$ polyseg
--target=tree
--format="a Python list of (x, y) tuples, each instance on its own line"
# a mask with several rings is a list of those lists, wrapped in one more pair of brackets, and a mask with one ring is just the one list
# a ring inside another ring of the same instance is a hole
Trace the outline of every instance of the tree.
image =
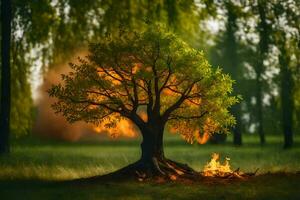
[[(238, 88), (240, 87), (241, 72), (238, 59), (238, 52), (237, 48), (238, 44), (235, 34), (237, 32), (238, 28), (237, 24), (238, 14), (238, 9), (231, 1), (227, 1), (226, 0), (225, 5), (227, 12), (227, 19), (225, 37), (225, 42), (226, 48), (224, 53), (227, 58), (227, 62), (228, 66), (226, 67), (232, 68), (231, 72), (234, 79), (238, 81), (238, 84), (236, 88), (235, 86), (235, 92), (238, 92)], [(236, 145), (242, 145), (242, 122), (241, 117), (242, 115), (241, 110), (241, 106), (242, 105), (238, 104), (232, 107), (232, 110), (235, 117), (236, 117), (237, 123), (233, 130), (233, 143)]]
[(294, 105), (293, 100), (293, 82), (292, 71), (290, 67), (289, 66), (290, 59), (288, 54), (286, 51), (285, 46), (281, 46), (280, 49), (279, 61), (280, 67), (281, 81), (280, 79), (281, 88), (280, 99), (281, 97), (282, 115), (282, 120), (284, 139), (284, 148), (288, 148), (292, 146), (293, 142), (293, 109)]
[(255, 68), (256, 76), (256, 97), (257, 111), (258, 129), (258, 133), (260, 137), (260, 142), (262, 145), (265, 144), (265, 137), (263, 125), (263, 100), (262, 102), (263, 96), (262, 88), (263, 82), (262, 78), (264, 71), (265, 73), (264, 61), (268, 52), (269, 48), (270, 26), (267, 22), (267, 18), (266, 14), (267, 10), (267, 5), (266, 1), (260, 0), (259, 0), (257, 4), (257, 8), (260, 20), (257, 26), (257, 29), (259, 34), (258, 55), (257, 64)]
[[(172, 174), (179, 175), (193, 172), (191, 168), (165, 158), (163, 147), (163, 135), (166, 127), (173, 127), (188, 141), (192, 143), (198, 139), (203, 133), (226, 132), (228, 127), (232, 126), (235, 121), (233, 116), (228, 112), (228, 108), (237, 102), (237, 98), (229, 95), (232, 91), (232, 81), (228, 75), (222, 73), (220, 69), (212, 69), (202, 52), (195, 50), (179, 39), (175, 35), (160, 28), (150, 26), (145, 32), (140, 33), (136, 32), (132, 33), (126, 32), (114, 38), (108, 37), (101, 42), (90, 45), (90, 55), (83, 59), (79, 59), (80, 64), (70, 64), (73, 71), (62, 76), (63, 84), (54, 85), (49, 91), (50, 96), (58, 98), (56, 102), (52, 105), (55, 111), (61, 113), (71, 122), (82, 120), (88, 122), (96, 124), (103, 123), (108, 127), (113, 127), (120, 120), (128, 119), (139, 129), (143, 139), (141, 146), (142, 154), (140, 160), (122, 170), (129, 174), (134, 174), (137, 170), (139, 174), (154, 175), (168, 175)], [(144, 110), (146, 118), (140, 114)]]
[(38, 50), (43, 47), (44, 43), (49, 40), (49, 36), (54, 34), (50, 34), (50, 30), (52, 30), (55, 10), (51, 8), (50, 1), (42, 0), (40, 1), (16, 0), (12, 2), (11, 14), (12, 15), (11, 24), (10, 61), (10, 73), (12, 78), (10, 81), (11, 92), (10, 107), (10, 137), (18, 137), (32, 132), (33, 119), (33, 105), (31, 89), (32, 71), (37, 71), (34, 69), (37, 60), (45, 60), (44, 56)]
[[(156, 21), (167, 24), (168, 18), (168, 2), (159, 0), (151, 1), (146, 1), (128, 0), (117, 3), (111, 0), (102, 1), (98, 0), (87, 0), (84, 4), (80, 1), (73, 1), (65, 0), (55, 1), (41, 0), (37, 1), (23, 0), (16, 0), (12, 2), (11, 48), (11, 76), (14, 77), (11, 81), (11, 90), (14, 91), (11, 95), (11, 105), (10, 130), (12, 136), (18, 136), (30, 133), (34, 122), (34, 108), (31, 90), (32, 72), (35, 72), (38, 65), (42, 64), (42, 72), (47, 72), (47, 70), (60, 64), (74, 55), (74, 53), (87, 47), (87, 41), (98, 40), (106, 34), (117, 34), (120, 26), (143, 29), (145, 19), (152, 21)], [(198, 32), (199, 30), (199, 14), (201, 13), (193, 0), (185, 1), (181, 0), (176, 2), (176, 15), (172, 24), (174, 31), (191, 44), (198, 45), (200, 44)]]
[(1, 47), (1, 100), (1, 106), (0, 129), (0, 153), (9, 153), (9, 146), (10, 124), (10, 52), (11, 18), (11, 2), (8, 0), (5, 1), (1, 1), (1, 30), (2, 34)]
[[(299, 62), (299, 37), (300, 33), (299, 22), (299, 16), (300, 12), (298, 8), (299, 8), (299, 2), (296, 1), (286, 2), (277, 1), (273, 3), (274, 16), (274, 42), (279, 50), (280, 52), (278, 56), (280, 71), (280, 97), (282, 114), (282, 128), (284, 136), (284, 148), (288, 148), (292, 147), (293, 143), (293, 136), (294, 122), (293, 118), (296, 118), (295, 113), (295, 100), (294, 100), (296, 92), (295, 89), (295, 84), (298, 77), (297, 69)], [(283, 17), (286, 20), (283, 24), (282, 22)]]
[[(223, 66), (225, 73), (229, 73), (236, 82), (234, 90), (235, 94), (241, 94), (243, 85), (242, 81), (243, 79), (243, 67), (241, 61), (241, 46), (239, 38), (237, 37), (237, 33), (240, 28), (238, 22), (243, 16), (240, 6), (231, 1), (225, 1), (218, 4), (220, 9), (224, 10), (224, 18), (227, 18), (224, 20), (225, 26), (223, 32), (215, 40), (215, 45), (211, 51), (211, 59), (214, 64)], [(232, 107), (232, 112), (236, 119), (236, 126), (232, 129), (233, 135), (233, 144), (238, 146), (242, 144), (242, 126), (243, 128), (242, 119), (242, 115), (241, 104), (237, 104)]]

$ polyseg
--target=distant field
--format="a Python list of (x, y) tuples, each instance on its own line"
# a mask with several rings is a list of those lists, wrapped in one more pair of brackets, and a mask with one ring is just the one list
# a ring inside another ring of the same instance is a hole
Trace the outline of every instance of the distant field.
[[(0, 180), (14, 179), (57, 180), (65, 180), (104, 174), (113, 171), (138, 159), (140, 152), (138, 139), (134, 140), (123, 139), (117, 140), (105, 139), (97, 143), (77, 143), (55, 142), (31, 140), (18, 140), (13, 142), (11, 155), (0, 159)], [(267, 137), (267, 144), (262, 148), (258, 142), (258, 137), (252, 136), (244, 137), (244, 146), (240, 147), (236, 147), (232, 146), (230, 136), (227, 144), (217, 145), (208, 144), (202, 145), (191, 145), (186, 143), (176, 136), (168, 135), (165, 139), (165, 146), (166, 156), (170, 158), (190, 165), (195, 169), (200, 171), (208, 160), (213, 152), (219, 152), (223, 157), (228, 156), (233, 168), (239, 168), (243, 171), (254, 171), (259, 167), (259, 173), (274, 172), (296, 172), (300, 171), (300, 142), (299, 137), (296, 138), (295, 147), (289, 150), (282, 150), (281, 136), (271, 136)]]

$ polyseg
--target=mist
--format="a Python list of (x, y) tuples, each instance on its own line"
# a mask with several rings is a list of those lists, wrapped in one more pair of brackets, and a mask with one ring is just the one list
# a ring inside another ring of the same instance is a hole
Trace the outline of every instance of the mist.
[(50, 69), (44, 74), (44, 78), (43, 82), (39, 87), (37, 93), (37, 98), (36, 102), (37, 112), (36, 120), (34, 126), (33, 133), (38, 136), (46, 138), (64, 140), (70, 141), (89, 140), (100, 140), (104, 137), (108, 135), (112, 138), (117, 137), (124, 137), (133, 138), (138, 135), (138, 130), (131, 122), (126, 120), (122, 120), (116, 127), (112, 129), (108, 129), (101, 125), (95, 125), (82, 122), (69, 123), (64, 116), (55, 113), (51, 106), (56, 100), (56, 99), (48, 96), (47, 90), (54, 84), (58, 84), (61, 80), (61, 74), (65, 74), (71, 71), (68, 62), (76, 63), (79, 57), (83, 58), (87, 55), (87, 51), (82, 51), (77, 53), (69, 60), (64, 63), (50, 67)]

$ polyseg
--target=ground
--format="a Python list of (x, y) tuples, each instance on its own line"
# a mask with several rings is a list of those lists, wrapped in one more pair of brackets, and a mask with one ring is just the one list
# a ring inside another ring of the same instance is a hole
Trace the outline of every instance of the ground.
[(258, 167), (260, 175), (245, 181), (232, 181), (224, 183), (212, 183), (214, 182), (192, 184), (172, 183), (159, 184), (155, 182), (140, 183), (131, 181), (114, 183), (102, 182), (91, 182), (80, 184), (69, 183), (65, 181), (78, 178), (94, 176), (111, 172), (137, 160), (139, 156), (139, 141), (122, 139), (114, 141), (105, 139), (98, 143), (83, 143), (45, 142), (29, 139), (14, 141), (11, 155), (0, 159), (0, 189), (1, 199), (47, 199), (207, 199), (300, 199), (300, 173), (300, 138), (296, 138), (295, 148), (285, 151), (281, 149), (281, 136), (267, 136), (268, 144), (262, 148), (258, 143), (258, 137), (245, 137), (245, 147), (234, 147), (229, 143), (222, 145), (189, 145), (174, 136), (167, 136), (165, 144), (167, 157), (187, 164), (200, 171), (209, 159), (212, 152), (217, 152), (224, 156), (230, 157), (232, 166), (246, 172), (253, 171)]

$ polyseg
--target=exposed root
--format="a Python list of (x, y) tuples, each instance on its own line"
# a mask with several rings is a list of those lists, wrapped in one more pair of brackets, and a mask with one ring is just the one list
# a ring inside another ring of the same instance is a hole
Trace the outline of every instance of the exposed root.
[(174, 161), (167, 159), (163, 159), (153, 158), (152, 160), (147, 162), (140, 160), (123, 168), (111, 173), (104, 175), (90, 178), (86, 179), (82, 179), (79, 181), (120, 181), (125, 180), (123, 181), (129, 180), (148, 181), (152, 180), (160, 182), (173, 181), (177, 180), (194, 179), (199, 176), (201, 176), (201, 174), (197, 172), (187, 165), (185, 164), (178, 163)]
[(176, 180), (179, 178), (188, 178), (192, 176), (199, 175), (199, 174), (187, 165), (175, 162), (171, 160), (167, 159), (162, 159), (154, 158), (153, 157), (152, 162), (146, 164), (141, 161), (137, 161), (137, 167), (135, 170), (137, 177), (138, 181), (143, 181), (149, 179), (166, 180), (164, 181), (171, 180)]
[(232, 173), (228, 173), (228, 175), (220, 177), (204, 176), (202, 172), (198, 172), (194, 170), (186, 164), (179, 163), (168, 159), (162, 159), (154, 158), (147, 162), (140, 160), (123, 168), (109, 174), (78, 180), (76, 180), (80, 182), (103, 181), (124, 181), (133, 180), (142, 182), (145, 181), (152, 181), (161, 182), (176, 181), (188, 183), (198, 182), (211, 183), (224, 183), (229, 181), (227, 180), (244, 180), (251, 176), (255, 176), (256, 172), (252, 173), (238, 173), (238, 169)]

